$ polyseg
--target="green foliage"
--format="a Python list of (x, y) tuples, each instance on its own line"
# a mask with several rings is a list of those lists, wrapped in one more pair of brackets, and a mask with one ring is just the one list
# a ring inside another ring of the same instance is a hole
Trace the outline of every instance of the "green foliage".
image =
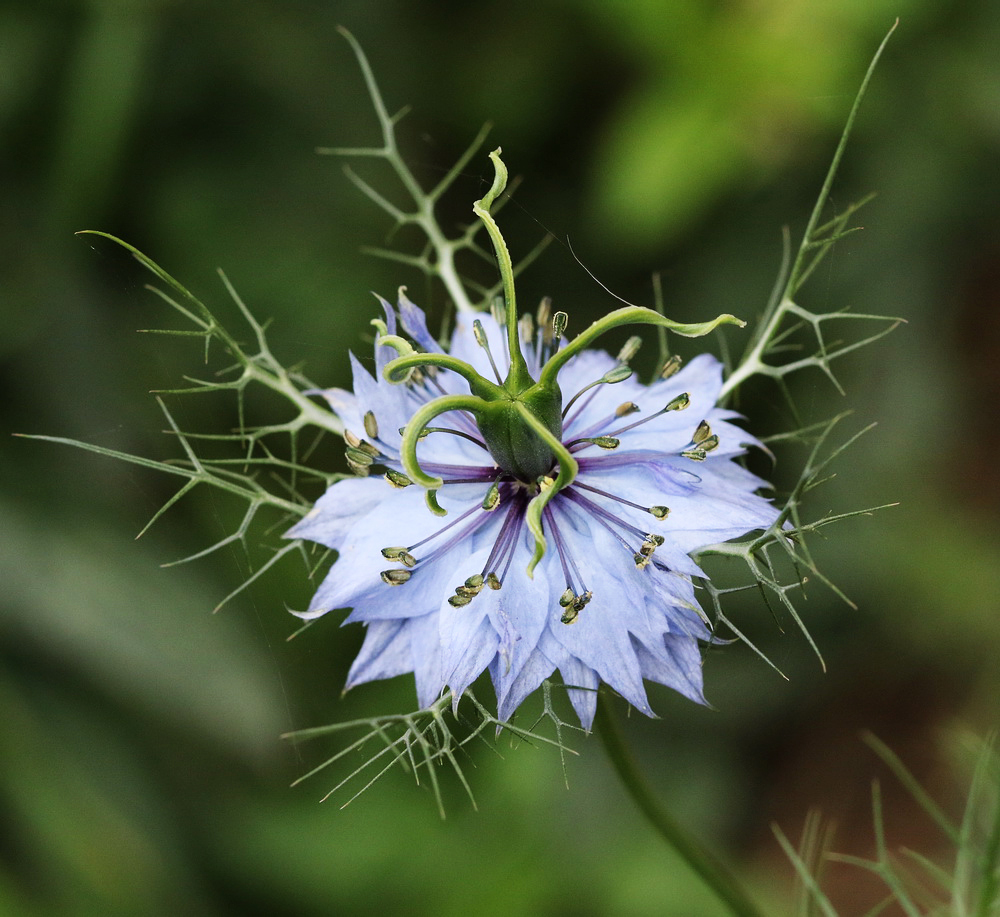
[[(237, 542), (245, 547), (261, 508), (282, 511), (284, 523), (305, 514), (311, 502), (299, 490), (300, 478), (331, 484), (338, 476), (311, 468), (307, 452), (300, 458), (299, 435), (312, 427), (322, 435), (344, 433), (337, 416), (311, 402), (306, 392), (317, 389), (308, 379), (283, 367), (269, 347), (264, 326), (255, 319), (223, 274), (223, 283), (253, 335), (254, 350), (247, 350), (217, 319), (213, 312), (161, 267), (131, 245), (105, 233), (96, 233), (123, 247), (172, 291), (154, 290), (194, 328), (158, 332), (202, 339), (206, 362), (214, 343), (235, 363), (214, 380), (187, 378), (192, 385), (168, 392), (173, 395), (236, 392), (238, 428), (229, 434), (182, 432), (161, 400), (161, 406), (184, 451), (184, 459), (162, 463), (59, 437), (41, 437), (186, 478), (181, 488), (156, 513), (148, 525), (201, 483), (245, 501), (247, 508), (236, 530), (177, 563), (203, 558)], [(851, 232), (848, 224), (857, 207), (819, 224), (853, 124), (890, 30), (868, 67), (795, 258), (783, 267), (773, 294), (740, 362), (731, 371), (722, 392), (733, 395), (753, 375), (772, 376), (785, 387), (785, 378), (805, 368), (818, 367), (836, 383), (830, 362), (880, 339), (898, 324), (898, 319), (834, 312), (812, 312), (794, 300), (833, 245)], [(776, 599), (823, 660), (793, 599), (810, 575), (846, 597), (819, 571), (806, 540), (828, 524), (873, 511), (858, 510), (805, 520), (804, 497), (827, 478), (827, 467), (858, 437), (821, 455), (837, 419), (785, 436), (815, 443), (777, 521), (765, 533), (704, 549), (699, 555), (741, 559), (750, 577), (750, 584), (722, 589), (706, 578), (701, 584), (710, 597), (716, 627), (723, 625), (776, 668), (728, 615), (724, 606), (726, 595), (755, 588)], [(351, 179), (400, 226), (415, 224), (427, 239), (422, 255), (402, 258), (443, 284), (459, 311), (485, 308), (499, 291), (474, 287), (457, 272), (455, 254), (468, 250), (489, 258), (475, 243), (475, 228), (450, 239), (439, 223), (436, 209), (439, 199), (465, 167), (483, 138), (467, 151), (430, 192), (424, 191), (399, 152), (394, 129), (400, 116), (389, 116), (367, 59), (354, 37), (342, 29), (356, 56), (382, 130), (382, 147), (331, 150), (341, 155), (378, 157), (388, 163), (414, 203), (412, 211), (399, 210), (348, 169)], [(338, 790), (373, 766), (377, 772), (358, 792), (368, 788), (384, 771), (400, 765), (428, 771), (440, 806), (434, 767), (445, 760), (462, 776), (453, 752), (493, 722), (473, 698), (483, 719), (469, 737), (457, 743), (442, 721), (446, 703), (400, 717), (366, 719), (296, 734), (301, 738), (337, 733), (361, 725), (370, 731), (315, 770), (338, 761), (380, 736), (386, 746), (336, 785)], [(672, 322), (653, 310), (624, 307), (592, 325), (552, 359), (543, 372), (542, 381), (594, 337), (619, 323), (643, 321), (685, 336), (704, 334), (735, 318), (728, 315), (695, 326)], [(251, 387), (267, 389), (287, 401), (294, 414), (289, 421), (249, 428), (244, 421), (246, 391)], [(501, 263), (504, 290), (512, 299), (513, 267), (488, 207), (506, 186), (506, 170), (495, 152), (496, 179), (490, 193), (472, 208), (489, 231)], [(825, 322), (847, 318), (882, 322), (888, 326), (859, 340), (828, 344), (821, 329)], [(429, 420), (443, 409), (432, 401), (414, 419), (403, 461), (410, 477), (433, 489), (435, 479), (422, 480), (414, 451), (417, 437)], [(535, 565), (545, 550), (540, 511), (574, 463), (560, 462), (560, 481), (534, 501), (527, 520), (536, 540)], [(219, 604), (218, 608), (246, 589), (287, 554), (305, 550), (299, 541), (282, 544)], [(803, 325), (813, 330), (818, 348), (813, 354), (777, 364), (766, 360), (789, 350), (791, 338)], [(195, 448), (210, 441), (239, 446), (242, 455), (208, 459)], [(276, 436), (286, 438), (290, 458), (282, 458), (269, 444)], [(471, 407), (477, 398), (452, 394), (440, 401)], [(408, 365), (416, 356), (403, 352), (396, 362)]]
[(798, 852), (775, 825), (775, 835), (796, 869), (803, 889), (797, 913), (803, 917), (819, 913), (826, 917), (838, 917), (838, 912), (822, 890), (821, 872), (824, 861), (845, 863), (876, 875), (887, 888), (887, 897), (863, 917), (875, 917), (893, 904), (909, 917), (994, 917), (1000, 913), (1000, 763), (992, 740), (982, 744), (971, 778), (961, 821), (955, 824), (932, 799), (898, 757), (876, 737), (868, 733), (866, 741), (910, 793), (917, 804), (938, 827), (955, 853), (952, 863), (941, 864), (918, 851), (904, 848), (896, 854), (888, 847), (880, 784), (874, 781), (871, 792), (875, 846), (875, 860), (829, 852), (833, 832), (822, 832), (816, 814), (808, 820)]

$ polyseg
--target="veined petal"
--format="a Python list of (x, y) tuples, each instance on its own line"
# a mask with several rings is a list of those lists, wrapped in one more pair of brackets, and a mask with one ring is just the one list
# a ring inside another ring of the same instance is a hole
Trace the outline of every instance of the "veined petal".
[(330, 487), (309, 512), (282, 537), (290, 539), (303, 539), (313, 541), (338, 551), (351, 528), (371, 512), (382, 502), (393, 495), (383, 480), (370, 478), (349, 478), (340, 481)]
[(413, 656), (409, 632), (410, 618), (385, 621), (374, 621), (368, 624), (364, 642), (350, 669), (345, 686), (346, 691), (361, 683), (390, 678), (411, 672)]
[(701, 656), (697, 643), (694, 639), (668, 634), (663, 637), (658, 651), (653, 651), (644, 644), (635, 641), (635, 649), (644, 677), (673, 689), (697, 703), (704, 704)]
[(413, 340), (424, 350), (428, 352), (443, 352), (443, 350), (427, 329), (425, 313), (411, 301), (401, 290), (398, 299), (398, 305), (400, 320), (403, 327)]

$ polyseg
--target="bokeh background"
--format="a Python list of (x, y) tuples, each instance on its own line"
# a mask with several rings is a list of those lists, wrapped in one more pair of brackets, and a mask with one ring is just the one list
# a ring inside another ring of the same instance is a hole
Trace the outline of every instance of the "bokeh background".
[[(694, 321), (729, 310), (751, 320), (764, 305), (781, 257), (781, 226), (801, 231), (867, 62), (896, 16), (902, 20), (875, 77), (831, 203), (838, 209), (874, 190), (859, 232), (839, 245), (805, 291), (809, 305), (903, 316), (909, 324), (841, 366), (846, 399), (817, 373), (795, 381), (803, 415), (817, 421), (852, 407), (843, 436), (878, 421), (809, 504), (814, 515), (898, 501), (900, 506), (829, 529), (815, 549), (822, 568), (857, 604), (853, 609), (813, 582), (801, 609), (828, 665), (825, 674), (795, 627), (751, 599), (730, 610), (790, 678), (784, 682), (742, 645), (712, 653), (705, 664), (711, 711), (654, 691), (660, 721), (630, 718), (626, 729), (659, 791), (686, 825), (732, 859), (762, 901), (784, 913), (793, 877), (769, 829), (774, 821), (795, 839), (811, 806), (837, 820), (836, 850), (871, 854), (870, 780), (884, 779), (889, 842), (941, 853), (932, 827), (858, 738), (868, 728), (896, 750), (948, 808), (961, 803), (967, 739), (996, 728), (1000, 687), (1000, 584), (996, 405), (1000, 394), (1000, 6), (991, 0), (849, 0), (365, 2), (293, 0), (5, 0), (0, 6), (0, 373), (0, 913), (15, 915), (491, 914), (712, 916), (723, 911), (635, 814), (593, 738), (576, 737), (566, 787), (557, 754), (541, 746), (475, 748), (466, 766), (479, 811), (446, 779), (447, 820), (439, 820), (431, 794), (397, 772), (345, 810), (319, 801), (334, 777), (288, 784), (337, 746), (289, 746), (281, 732), (412, 705), (407, 679), (339, 695), (359, 634), (330, 622), (286, 643), (311, 586), (290, 561), (215, 616), (209, 612), (247, 573), (239, 548), (183, 567), (160, 568), (231, 531), (235, 510), (206, 493), (185, 500), (138, 542), (133, 537), (171, 492), (171, 481), (76, 450), (9, 437), (10, 432), (59, 434), (162, 459), (177, 453), (149, 390), (169, 388), (201, 365), (196, 343), (134, 333), (167, 320), (138, 267), (117, 248), (73, 233), (101, 228), (134, 242), (235, 323), (215, 268), (222, 267), (259, 317), (270, 318), (273, 349), (325, 385), (346, 384), (348, 347), (362, 348), (375, 290), (391, 297), (397, 285), (438, 315), (443, 297), (412, 272), (358, 253), (383, 242), (389, 225), (315, 146), (374, 144), (378, 130), (355, 61), (335, 26), (350, 27), (368, 52), (390, 108), (413, 107), (400, 132), (421, 179), (434, 183), (488, 119), (520, 186), (503, 230), (517, 253), (550, 231), (558, 240), (520, 282), (522, 303), (550, 294), (578, 328), (613, 304), (569, 253), (627, 300), (650, 303), (652, 271), (660, 271), (669, 314)], [(756, 433), (787, 429), (792, 422), (779, 392), (763, 385), (742, 405)], [(187, 427), (222, 431), (235, 423), (231, 400), (170, 401)], [(882, 894), (861, 872), (835, 867), (827, 888), (847, 915)], [(456, 185), (451, 220), (464, 222), (491, 171), (481, 156)], [(788, 488), (803, 453), (785, 452), (772, 475)]]

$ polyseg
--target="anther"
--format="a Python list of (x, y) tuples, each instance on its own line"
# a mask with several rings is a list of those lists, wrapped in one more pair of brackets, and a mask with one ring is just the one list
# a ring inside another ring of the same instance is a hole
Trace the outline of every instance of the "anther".
[(556, 343), (560, 340), (568, 324), (568, 316), (566, 312), (558, 311), (552, 316), (552, 329), (553, 339)]
[(473, 323), (474, 336), (478, 345), (484, 349), (488, 358), (498, 383), (502, 381), (501, 376), (491, 352), (487, 336), (480, 320), (476, 319)]
[(449, 598), (449, 603), (454, 607), (462, 607), (466, 605), (481, 592), (485, 581), (481, 574), (474, 574), (466, 579), (463, 585), (456, 588), (455, 595)]
[(681, 366), (682, 362), (681, 358), (676, 354), (669, 357), (666, 361), (660, 373), (660, 378), (665, 380), (677, 373)]
[(619, 363), (628, 364), (638, 351), (642, 343), (641, 337), (637, 336), (632, 336), (624, 344), (617, 357)]
[(550, 297), (544, 297), (540, 302), (536, 314), (536, 322), (540, 329), (548, 329), (551, 312), (552, 301)]
[(615, 414), (616, 418), (621, 418), (640, 411), (640, 407), (633, 402), (626, 402), (616, 407)]
[[(566, 589), (570, 595), (569, 599), (563, 607), (565, 609), (560, 619), (563, 624), (571, 624), (578, 618), (579, 614), (590, 601), (592, 597), (592, 592), (588, 590), (579, 595), (572, 594), (572, 589)], [(566, 596), (566, 592), (560, 600), (561, 606)]]
[(381, 549), (381, 553), (384, 558), (391, 561), (398, 561), (411, 568), (416, 565), (416, 559), (405, 547), (388, 547)]
[(617, 366), (603, 375), (599, 381), (608, 384), (615, 384), (629, 379), (633, 374), (631, 368), (623, 363)]
[(498, 483), (494, 481), (483, 500), (482, 505), (483, 510), (489, 512), (493, 511), (499, 506), (500, 500), (500, 495)]
[(500, 327), (505, 327), (507, 318), (504, 297), (499, 295), (494, 297), (490, 305), (490, 311), (492, 316)]
[(370, 466), (353, 461), (349, 456), (347, 459), (347, 464), (352, 473), (360, 477), (366, 477), (370, 475)]
[(620, 440), (610, 436), (602, 436), (593, 438), (589, 441), (601, 448), (607, 450), (615, 450), (620, 444)]
[(369, 452), (358, 448), (348, 447), (345, 453), (348, 462), (364, 466), (369, 466), (373, 464), (374, 458)]
[(363, 422), (366, 433), (371, 439), (378, 439), (378, 425), (374, 414), (371, 410), (364, 414)]
[(388, 469), (383, 477), (395, 488), (401, 489), (411, 485), (413, 483), (407, 475), (393, 469)]
[(669, 515), (670, 511), (668, 507), (661, 505), (655, 505), (648, 508), (649, 513), (659, 520), (665, 519)]
[(534, 323), (530, 313), (526, 313), (521, 316), (518, 323), (519, 337), (522, 343), (527, 345), (532, 342), (534, 335)]
[(355, 448), (359, 447), (362, 441), (358, 436), (349, 430), (345, 430), (343, 435), (344, 439), (348, 446)]
[(719, 439), (717, 435), (711, 434), (707, 423), (703, 421), (695, 432), (694, 437), (692, 441), (695, 448), (686, 450), (681, 452), (682, 456), (695, 461), (704, 461), (709, 453), (718, 447), (719, 443)]
[(380, 575), (383, 582), (391, 586), (398, 586), (406, 583), (410, 578), (412, 574), (409, 570), (389, 569), (391, 570), (382, 571)]
[(486, 349), (488, 345), (487, 337), (481, 321), (477, 318), (473, 323), (474, 336), (477, 343), (482, 348)]
[(647, 534), (642, 544), (638, 553), (634, 554), (634, 561), (637, 569), (645, 569), (649, 563), (656, 548), (660, 546), (664, 543), (664, 537), (654, 534)]
[(664, 409), (666, 411), (673, 411), (686, 409), (690, 403), (690, 397), (688, 393), (682, 393), (669, 402)]

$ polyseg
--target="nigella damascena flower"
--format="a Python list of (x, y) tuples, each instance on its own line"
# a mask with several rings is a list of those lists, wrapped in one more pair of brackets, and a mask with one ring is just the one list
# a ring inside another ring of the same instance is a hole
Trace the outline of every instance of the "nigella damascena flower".
[[(638, 709), (651, 714), (642, 679), (663, 683), (696, 701), (703, 700), (699, 643), (710, 638), (690, 577), (702, 575), (690, 553), (772, 523), (777, 511), (755, 492), (765, 483), (733, 461), (752, 440), (730, 421), (734, 413), (715, 407), (722, 381), (721, 365), (707, 354), (648, 386), (635, 380), (626, 364), (598, 350), (580, 350), (560, 368), (561, 444), (578, 466), (572, 483), (556, 492), (539, 513), (547, 550), (528, 576), (536, 545), (528, 524), (528, 507), (558, 476), (551, 452), (536, 466), (492, 453), (480, 424), (464, 410), (445, 410), (416, 436), (420, 468), (440, 478), (435, 500), (448, 517), (429, 511), (421, 488), (410, 484), (401, 456), (404, 431), (417, 413), (444, 398), (468, 397), (469, 382), (451, 369), (425, 369), (397, 386), (382, 375), (397, 352), (377, 341), (374, 378), (353, 356), (354, 393), (334, 389), (324, 394), (347, 427), (348, 460), (360, 475), (335, 483), (288, 536), (316, 541), (340, 553), (303, 617), (312, 618), (338, 608), (354, 608), (346, 622), (365, 622), (368, 632), (346, 687), (413, 671), (420, 705), (430, 705), (447, 686), (457, 697), (487, 668), (497, 691), (499, 717), (506, 720), (526, 696), (558, 669), (574, 704), (584, 726), (592, 724), (598, 682), (606, 682)], [(484, 377), (510, 372), (503, 330), (492, 316), (459, 316), (449, 353)], [(400, 319), (404, 330), (429, 355), (442, 354), (417, 307), (401, 296)], [(534, 378), (557, 344), (544, 325), (524, 349), (525, 364)], [(396, 316), (386, 303), (386, 336), (396, 337)]]
[(680, 325), (638, 306), (616, 310), (568, 343), (562, 339), (566, 314), (516, 320), (512, 282), (488, 212), (489, 196), (476, 209), (494, 238), (504, 275), (506, 314), (460, 315), (447, 353), (428, 332), (423, 312), (400, 293), (398, 316), (386, 302), (375, 345), (374, 376), (352, 355), (354, 393), (336, 389), (322, 393), (345, 424), (348, 464), (358, 475), (334, 484), (287, 537), (313, 540), (339, 553), (303, 618), (314, 618), (335, 609), (352, 608), (345, 622), (363, 622), (368, 630), (346, 686), (413, 672), (420, 706), (431, 705), (447, 688), (457, 700), (483, 671), (490, 671), (501, 720), (509, 718), (523, 700), (558, 670), (581, 722), (590, 728), (601, 681), (651, 716), (643, 679), (664, 684), (703, 703), (699, 644), (711, 637), (691, 579), (703, 574), (690, 555), (700, 549), (771, 525), (778, 512), (756, 492), (765, 484), (733, 460), (755, 441), (731, 422), (735, 414), (716, 406), (722, 382), (721, 366), (712, 356), (700, 355), (681, 370), (672, 361), (650, 386), (637, 382), (627, 364), (635, 346), (631, 340), (617, 359), (587, 346), (607, 329), (631, 323), (659, 324), (689, 336), (705, 333), (731, 316), (700, 325)]

